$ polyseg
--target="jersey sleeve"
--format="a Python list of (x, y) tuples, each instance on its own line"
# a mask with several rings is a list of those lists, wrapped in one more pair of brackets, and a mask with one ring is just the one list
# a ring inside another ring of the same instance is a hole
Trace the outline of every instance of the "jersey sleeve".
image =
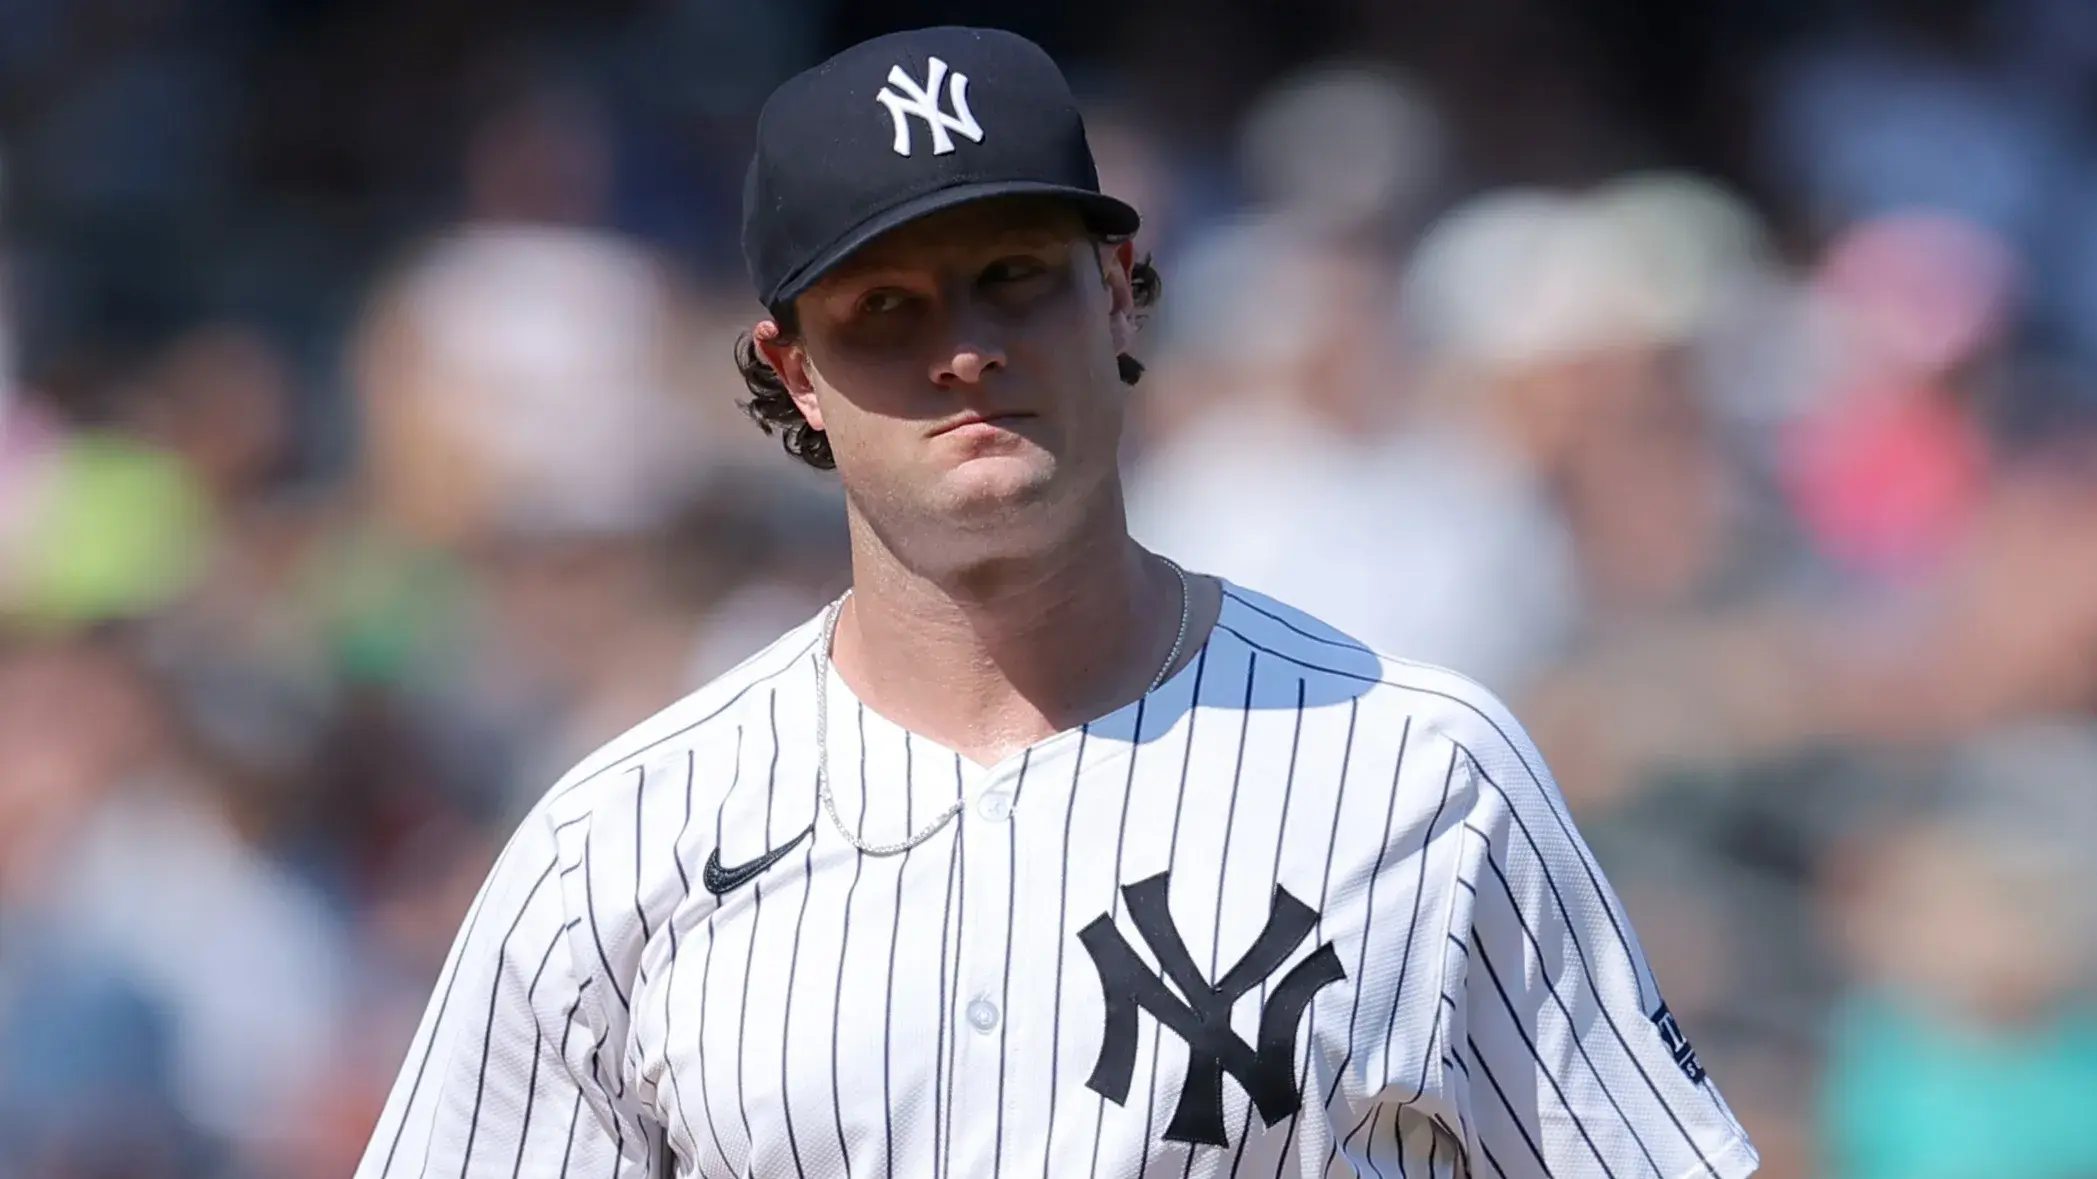
[(593, 992), (608, 985), (578, 947), (587, 944), (592, 931), (564, 902), (564, 865), (547, 818), (537, 812), (527, 818), (498, 860), (464, 920), (355, 1179), (415, 1179), (420, 1176), (495, 1176), (539, 1179), (573, 1174), (647, 1176), (661, 1143), (623, 1090), (617, 1065), (623, 1045), (606, 1027)]
[(1639, 942), (1536, 749), (1505, 709), (1487, 699), (1474, 722), (1453, 727), (1460, 770), (1470, 776), (1461, 840), (1444, 998), (1443, 1075), (1473, 1173), (1515, 1179), (1737, 1179), (1756, 1170), (1758, 1156), (1665, 1004)]

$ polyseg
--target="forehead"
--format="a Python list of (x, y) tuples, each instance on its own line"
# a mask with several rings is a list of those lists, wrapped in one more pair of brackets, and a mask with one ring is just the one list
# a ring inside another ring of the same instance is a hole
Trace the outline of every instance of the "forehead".
[(879, 236), (839, 264), (825, 280), (838, 279), (873, 270), (931, 268), (999, 248), (1036, 247), (1065, 244), (1087, 237), (1083, 220), (1064, 202), (1038, 198), (1007, 198), (973, 203), (932, 214)]

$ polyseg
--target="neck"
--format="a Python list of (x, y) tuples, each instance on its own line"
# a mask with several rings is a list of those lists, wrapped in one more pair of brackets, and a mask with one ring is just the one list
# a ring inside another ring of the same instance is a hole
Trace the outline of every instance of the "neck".
[(839, 620), (832, 657), (839, 674), (869, 708), (982, 764), (992, 764), (1019, 749), (1125, 705), (1146, 691), (1172, 647), (1182, 611), (1179, 580), (1170, 568), (1128, 536), (1117, 501), (1101, 520), (1037, 554), (999, 556), (940, 565), (904, 558), (855, 513), (852, 518), (854, 590)]

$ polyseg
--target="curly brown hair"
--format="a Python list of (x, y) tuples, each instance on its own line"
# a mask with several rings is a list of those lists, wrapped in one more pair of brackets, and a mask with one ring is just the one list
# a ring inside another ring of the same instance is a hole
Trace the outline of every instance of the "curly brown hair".
[[(826, 434), (815, 428), (802, 416), (782, 378), (759, 354), (752, 334), (747, 330), (739, 334), (734, 346), (735, 362), (750, 395), (737, 403), (767, 436), (777, 433), (786, 452), (817, 470), (834, 470), (835, 460)], [(1155, 305), (1161, 292), (1161, 277), (1147, 255), (1136, 261), (1130, 272), (1133, 302), (1139, 317)], [(1136, 385), (1145, 370), (1143, 364), (1124, 352), (1116, 358), (1120, 377), (1125, 384)], [(791, 305), (771, 310), (772, 320), (779, 325), (782, 340), (790, 340), (799, 330)]]

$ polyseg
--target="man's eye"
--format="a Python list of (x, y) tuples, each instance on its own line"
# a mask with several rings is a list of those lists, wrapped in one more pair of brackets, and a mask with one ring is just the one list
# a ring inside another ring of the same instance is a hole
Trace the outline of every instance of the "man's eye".
[(858, 310), (860, 314), (874, 316), (890, 314), (900, 310), (907, 305), (908, 298), (904, 293), (892, 290), (877, 290), (864, 295), (859, 303)]
[(992, 284), (998, 284), (1022, 281), (1045, 274), (1047, 269), (1039, 260), (1017, 258), (999, 261), (987, 267), (983, 274), (983, 281)]

